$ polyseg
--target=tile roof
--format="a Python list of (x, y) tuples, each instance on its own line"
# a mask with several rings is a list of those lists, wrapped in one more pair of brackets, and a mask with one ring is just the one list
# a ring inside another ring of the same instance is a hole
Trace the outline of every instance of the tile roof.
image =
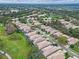
[(60, 50), (47, 57), (47, 59), (65, 59), (65, 57), (63, 53), (64, 52)]
[(60, 47), (52, 46), (51, 45), (41, 50), (44, 52), (42, 52), (45, 57), (46, 55), (46, 57), (56, 52), (60, 49)]
[(38, 48), (41, 49), (46, 47), (50, 45), (51, 44), (53, 44), (47, 41), (43, 41), (39, 43), (37, 43)]

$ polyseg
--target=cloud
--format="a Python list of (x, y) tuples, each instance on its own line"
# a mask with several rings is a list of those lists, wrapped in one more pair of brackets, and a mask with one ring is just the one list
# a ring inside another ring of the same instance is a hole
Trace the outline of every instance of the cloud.
[(72, 3), (79, 2), (79, 0), (29, 0), (27, 1), (34, 3), (32, 2), (37, 3)]

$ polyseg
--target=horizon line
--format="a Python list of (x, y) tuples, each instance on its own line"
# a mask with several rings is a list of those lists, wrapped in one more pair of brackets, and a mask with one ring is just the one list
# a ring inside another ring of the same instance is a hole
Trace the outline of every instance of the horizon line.
[(1, 4), (79, 4), (79, 2), (75, 3), (0, 3)]

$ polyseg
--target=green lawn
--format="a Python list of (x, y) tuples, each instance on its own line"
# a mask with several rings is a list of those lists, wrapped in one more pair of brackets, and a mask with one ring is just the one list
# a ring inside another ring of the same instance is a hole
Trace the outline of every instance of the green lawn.
[[(30, 59), (28, 57), (32, 54), (32, 50), (33, 50), (37, 47), (32, 47), (30, 43), (29, 43), (27, 39), (26, 41), (26, 39), (22, 33), (18, 33), (16, 32), (10, 35), (7, 35), (5, 31), (3, 26), (0, 26), (0, 41), (1, 39), (0, 44), (0, 50), (4, 50), (6, 52), (14, 59)], [(3, 58), (2, 57), (2, 59), (3, 59)]]
[(8, 59), (6, 56), (2, 55), (0, 55), (0, 59)]
[[(31, 45), (33, 44), (29, 43), (29, 42), (23, 34), (24, 33), (19, 32), (21, 33), (18, 33), (16, 32), (10, 35), (7, 35), (4, 29), (5, 29), (4, 26), (0, 26), (0, 41), (1, 39), (0, 44), (0, 50), (3, 50), (9, 54), (12, 58), (13, 59), (29, 59), (29, 55), (30, 57), (33, 53), (33, 51), (39, 51), (38, 50), (38, 48)], [(43, 55), (42, 55), (40, 59), (45, 59)], [(35, 53), (36, 53), (37, 52), (35, 52)], [(2, 59), (3, 59), (3, 58), (2, 57)], [(32, 57), (32, 59), (33, 59), (33, 58)], [(34, 57), (34, 59), (35, 59), (35, 58)]]
[[(8, 54), (10, 54), (13, 59), (28, 59), (28, 57), (32, 50), (31, 45), (29, 44), (25, 37), (21, 34), (20, 33), (17, 33), (16, 32), (10, 35), (7, 35), (7, 34), (6, 35), (3, 26), (0, 27), (0, 38), (2, 40), (4, 47), (1, 47), (2, 50), (6, 51)], [(14, 35), (16, 36), (17, 35), (17, 38), (16, 39), (14, 39), (15, 37), (13, 37), (13, 39), (11, 40), (11, 36)], [(18, 38), (20, 38), (18, 39)], [(14, 40), (13, 39), (14, 39)]]

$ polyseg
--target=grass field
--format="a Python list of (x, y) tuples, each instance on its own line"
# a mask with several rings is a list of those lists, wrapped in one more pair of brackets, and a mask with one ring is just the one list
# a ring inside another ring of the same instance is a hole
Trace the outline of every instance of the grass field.
[(0, 59), (8, 59), (6, 56), (2, 55), (0, 55)]
[[(22, 33), (18, 33), (16, 32), (10, 35), (7, 35), (5, 31), (3, 26), (0, 26), (0, 41), (1, 39), (0, 46), (0, 50), (3, 50), (9, 54), (12, 58), (13, 59), (29, 59), (27, 58), (31, 55), (32, 51), (34, 48), (31, 47), (31, 45), (26, 39)], [(1, 45), (2, 43), (2, 47)], [(1, 58), (3, 59), (3, 57)], [(5, 58), (4, 57), (4, 59), (5, 59)]]

